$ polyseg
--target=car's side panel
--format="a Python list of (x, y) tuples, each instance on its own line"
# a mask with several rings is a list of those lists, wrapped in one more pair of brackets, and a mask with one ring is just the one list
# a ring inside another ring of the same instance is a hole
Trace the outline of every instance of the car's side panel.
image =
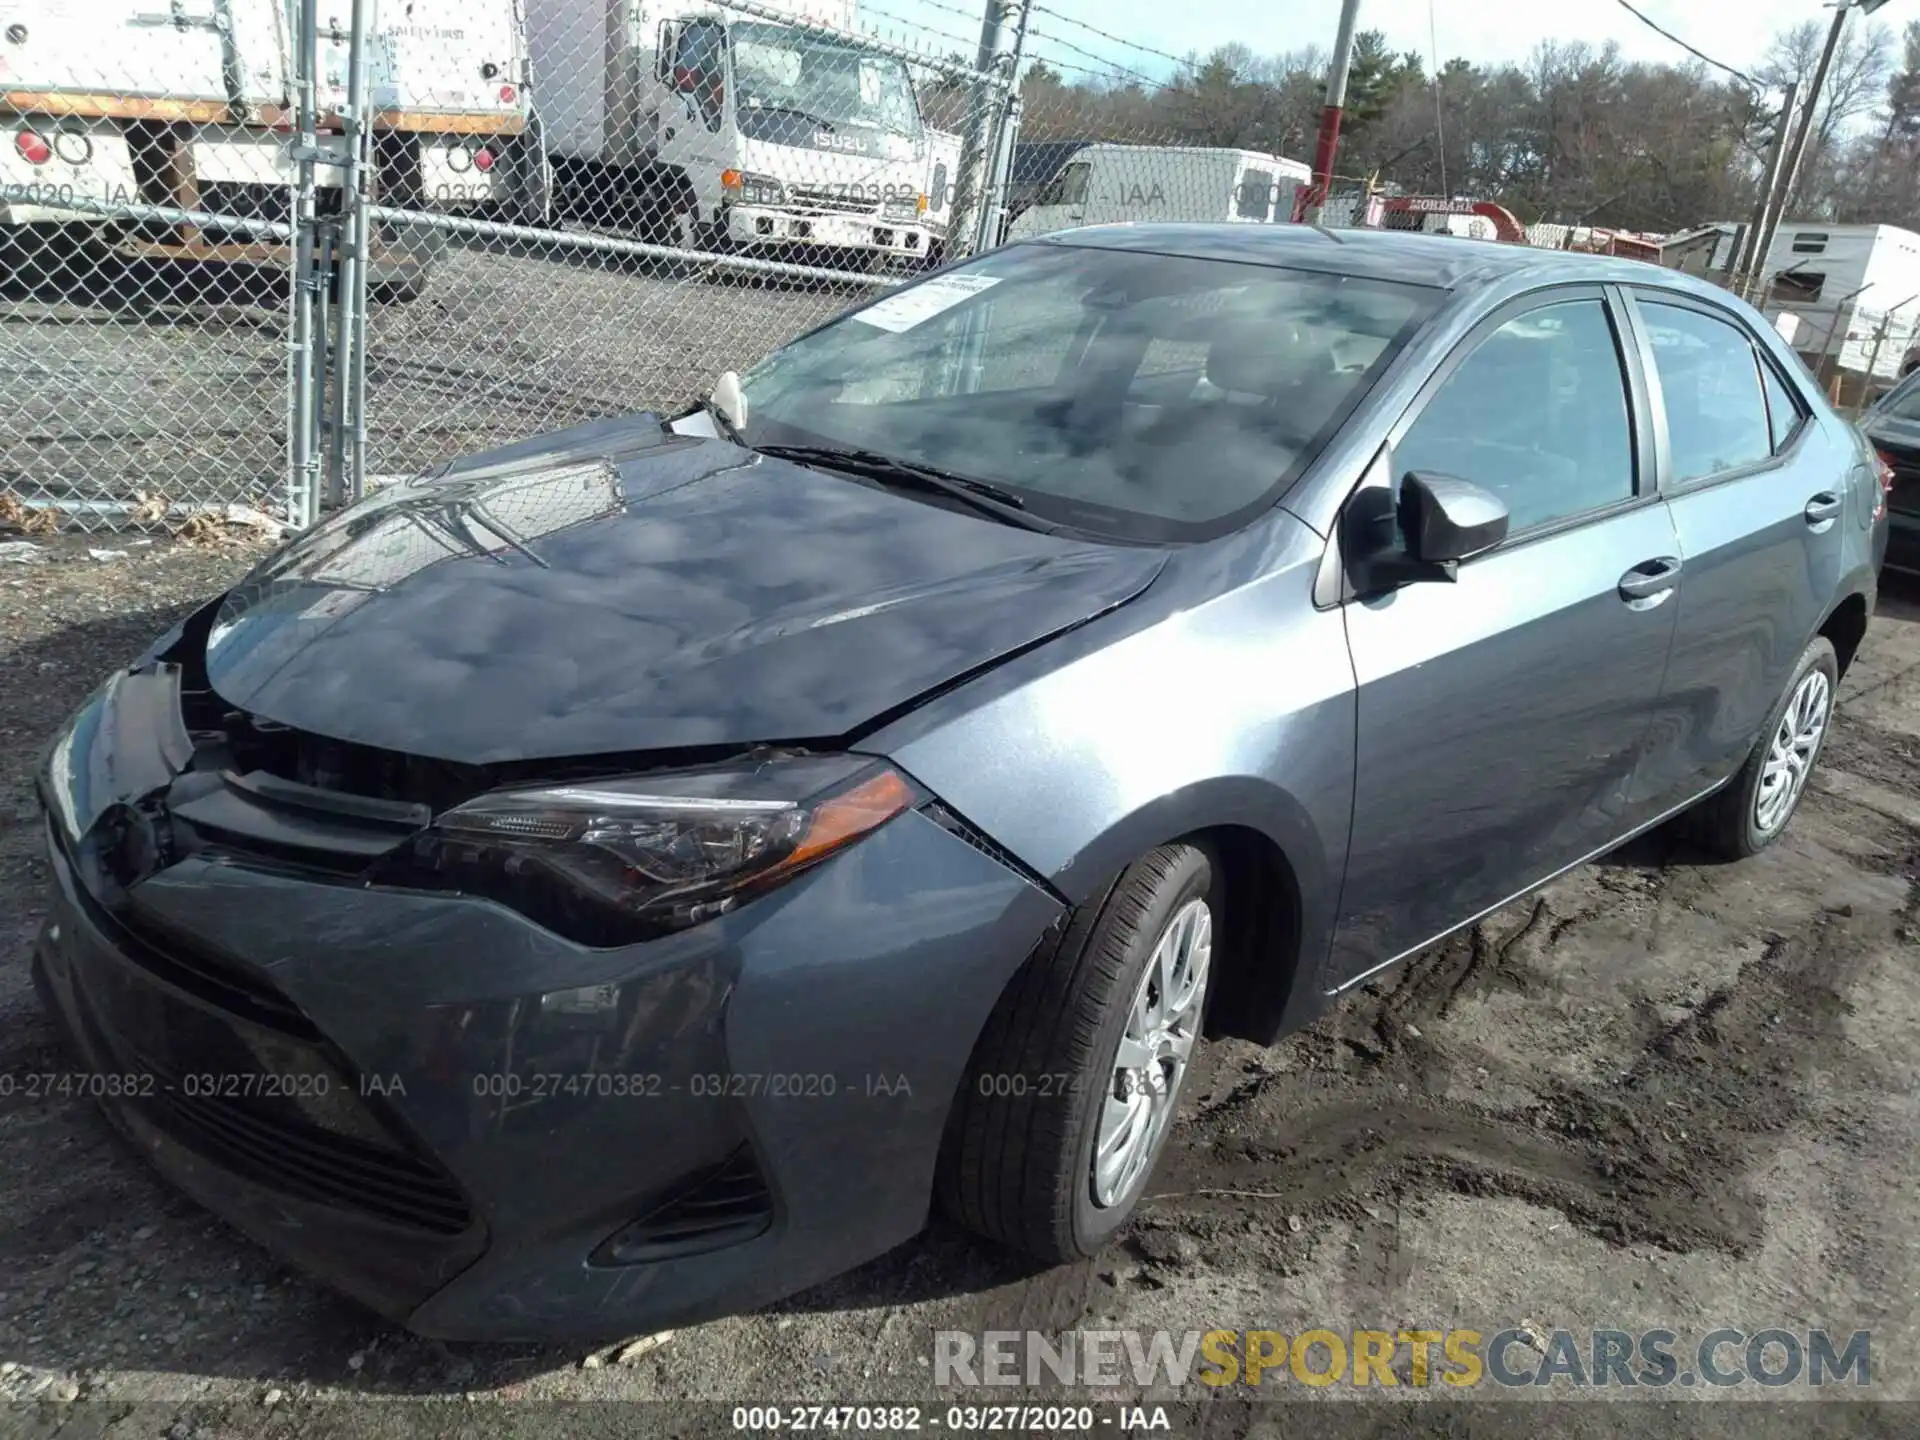
[[(1511, 470), (1462, 477), (1509, 490), (1535, 508), (1557, 495), (1584, 498), (1592, 481), (1618, 464), (1619, 501), (1583, 512), (1574, 508), (1460, 566), (1453, 584), (1422, 582), (1344, 601), (1358, 692), (1354, 824), (1328, 979), (1348, 985), (1620, 837), (1650, 817), (1632, 802), (1631, 784), (1662, 687), (1675, 615), (1671, 590), (1631, 600), (1622, 588), (1631, 572), (1675, 555), (1671, 522), (1653, 492), (1655, 460), (1645, 387), (1627, 352), (1616, 299), (1596, 285), (1543, 287), (1484, 309), (1479, 324), (1434, 365), (1417, 399), (1391, 426), (1391, 445), (1362, 487), (1384, 487), (1423, 447), (1407, 438), (1454, 383), (1486, 384), (1476, 356), (1511, 329), (1597, 304), (1610, 308), (1620, 396), (1594, 370), (1585, 382), (1628, 433), (1587, 453), (1588, 477), (1572, 492), (1555, 489), (1544, 453), (1533, 469), (1516, 453)], [(1341, 523), (1343, 545), (1372, 533), (1359, 518)]]
[(1109, 620), (1128, 632), (1109, 640), (1097, 624), (1035, 652), (862, 742), (862, 748), (886, 753), (1075, 904), (1088, 898), (1122, 866), (1159, 843), (1202, 829), (1233, 824), (1255, 830), (1280, 847), (1301, 892), (1299, 977), (1317, 973), (1326, 948), (1351, 809), (1353, 720), (1352, 673), (1338, 613), (1314, 610), (1309, 596), (1324, 542), (1287, 513), (1278, 512), (1236, 537), (1175, 553), (1155, 587)]
[(1330, 976), (1349, 983), (1620, 836), (1641, 820), (1627, 794), (1665, 670), (1675, 611), (1671, 601), (1636, 609), (1616, 589), (1629, 567), (1673, 552), (1673, 529), (1662, 505), (1654, 502), (1464, 564), (1456, 584), (1419, 584), (1344, 606), (1359, 686), (1356, 795), (1352, 841)]

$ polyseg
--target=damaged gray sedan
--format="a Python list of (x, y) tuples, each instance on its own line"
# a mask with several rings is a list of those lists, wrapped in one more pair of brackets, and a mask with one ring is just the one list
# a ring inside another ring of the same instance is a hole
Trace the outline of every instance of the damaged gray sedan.
[(1884, 498), (1872, 458), (1755, 313), (1711, 286), (1629, 263), (1422, 237), (1275, 227), (1115, 227), (1007, 247), (890, 293), (793, 342), (683, 416), (607, 420), (461, 461), (381, 493), (301, 535), (103, 684), (57, 739), (42, 779), (55, 894), (33, 967), (47, 1005), (104, 1086), (107, 1111), (170, 1180), (283, 1256), (423, 1334), (466, 1339), (625, 1335), (760, 1305), (913, 1237), (933, 1210), (1047, 1261), (1093, 1253), (1125, 1222), (1151, 1184), (1203, 1036), (1273, 1040), (1381, 969), (1569, 867), (1683, 811), (1701, 843), (1737, 858), (1773, 842), (1795, 810), (1871, 607)]

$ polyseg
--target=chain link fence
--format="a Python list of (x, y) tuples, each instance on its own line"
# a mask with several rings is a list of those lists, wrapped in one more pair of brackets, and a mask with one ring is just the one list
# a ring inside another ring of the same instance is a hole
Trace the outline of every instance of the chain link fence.
[(605, 0), (525, 0), (533, 126), (498, 155), (476, 148), (468, 164), (514, 177), (477, 217), (434, 207), (432, 192), (378, 174), (373, 233), (419, 256), (421, 279), (388, 297), (373, 289), (364, 338), (366, 475), (378, 479), (571, 423), (639, 409), (676, 409), (705, 394), (720, 371), (744, 369), (777, 345), (945, 258), (957, 205), (964, 137), (989, 133), (1004, 111), (1004, 83), (963, 62), (854, 28), (851, 5), (675, 4), (606, 7)]
[(287, 147), (275, 132), (292, 100), (283, 29), (273, 6), (114, 3), (53, 5), (5, 2), (0, 4), (0, 449), (0, 519), (24, 529), (98, 529), (167, 521), (208, 505), (271, 503), (286, 469), (289, 281), (280, 259), (289, 240)]
[(0, 0), (0, 372), (12, 403), (0, 413), (0, 527), (138, 528), (240, 503), (302, 525), (371, 484), (577, 422), (643, 409), (676, 410), (785, 341), (945, 259), (1074, 226), (1124, 220), (1434, 227), (1357, 177), (1317, 192), (1294, 144), (1256, 150), (1222, 143), (1195, 119), (1193, 67), (1176, 65), (1165, 79), (1074, 65), (1056, 13), (1018, 0), (922, 4), (920, 21), (845, 0), (106, 0), (86, 5)]

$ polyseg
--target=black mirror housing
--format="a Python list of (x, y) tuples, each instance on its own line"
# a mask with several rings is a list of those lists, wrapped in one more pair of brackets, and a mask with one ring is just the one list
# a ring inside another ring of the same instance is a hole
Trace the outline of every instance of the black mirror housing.
[(1430, 472), (1409, 472), (1402, 481), (1396, 515), (1397, 525), (1409, 557), (1428, 565), (1452, 565), (1490, 550), (1506, 538), (1511, 521), (1507, 507), (1499, 497), (1467, 480)]

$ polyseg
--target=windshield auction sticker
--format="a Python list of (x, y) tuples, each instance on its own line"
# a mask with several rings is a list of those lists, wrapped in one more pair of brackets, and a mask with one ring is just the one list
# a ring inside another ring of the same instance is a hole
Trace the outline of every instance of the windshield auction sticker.
[(972, 275), (953, 275), (932, 278), (917, 286), (884, 298), (865, 309), (854, 313), (851, 318), (883, 330), (898, 333), (909, 330), (998, 283), (999, 277)]

